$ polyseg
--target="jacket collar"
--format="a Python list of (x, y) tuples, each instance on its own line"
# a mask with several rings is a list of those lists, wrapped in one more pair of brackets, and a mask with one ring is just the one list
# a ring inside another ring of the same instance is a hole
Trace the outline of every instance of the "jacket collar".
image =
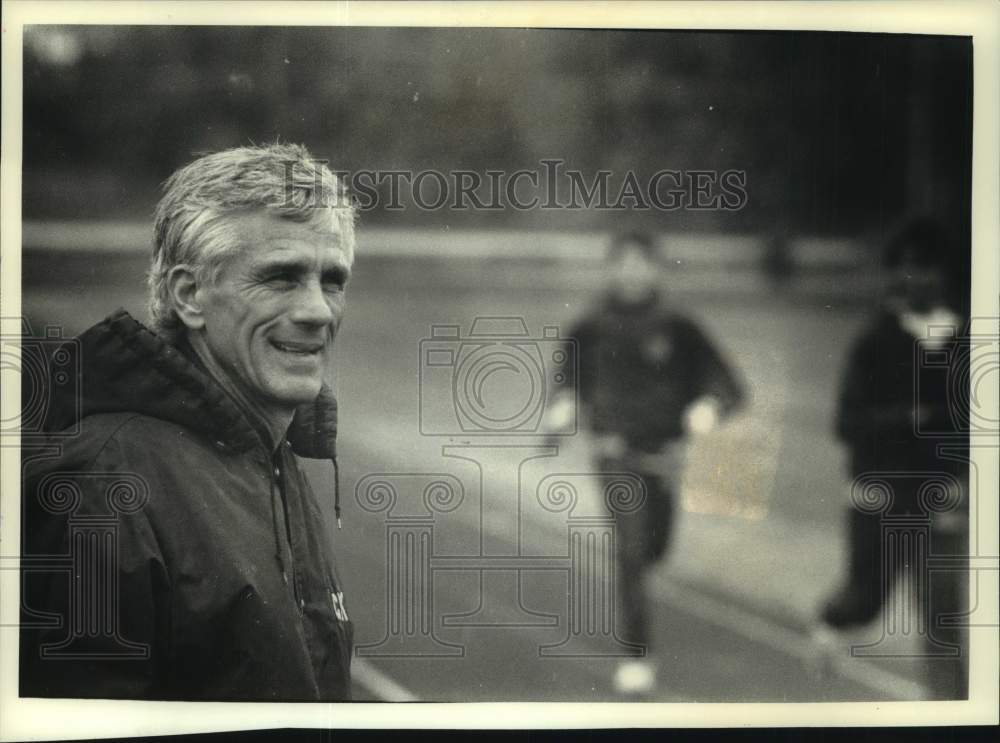
[[(54, 393), (46, 421), (46, 430), (64, 430), (86, 415), (108, 412), (134, 412), (166, 420), (200, 431), (224, 447), (239, 452), (264, 445), (269, 438), (258, 430), (226, 392), (179, 347), (150, 331), (123, 309), (119, 309), (76, 339), (82, 383), (79, 390), (66, 390), (73, 385), (50, 385)], [(331, 459), (336, 456), (337, 403), (331, 389), (325, 384), (315, 401), (298, 407), (286, 437), (295, 453), (301, 457)]]

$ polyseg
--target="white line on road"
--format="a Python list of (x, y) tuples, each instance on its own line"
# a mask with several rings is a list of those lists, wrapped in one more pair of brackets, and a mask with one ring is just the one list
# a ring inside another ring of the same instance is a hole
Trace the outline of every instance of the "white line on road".
[(419, 701), (417, 697), (408, 690), (380, 671), (371, 663), (363, 658), (354, 658), (352, 662), (351, 674), (353, 682), (362, 686), (380, 701), (393, 702), (412, 702)]

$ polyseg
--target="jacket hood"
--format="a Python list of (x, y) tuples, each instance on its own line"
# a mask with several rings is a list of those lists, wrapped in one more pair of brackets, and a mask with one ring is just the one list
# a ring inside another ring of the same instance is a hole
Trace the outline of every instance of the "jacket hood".
[[(49, 433), (64, 430), (88, 415), (103, 413), (132, 412), (164, 420), (202, 432), (223, 446), (241, 452), (268, 441), (267, 433), (256, 428), (226, 392), (178, 347), (159, 337), (133, 318), (123, 309), (119, 309), (75, 339), (70, 350), (79, 359), (80, 385), (51, 384), (52, 393), (44, 427)], [(287, 436), (294, 452), (303, 458), (334, 459), (336, 455), (337, 403), (331, 389), (325, 384), (315, 401), (298, 407)]]

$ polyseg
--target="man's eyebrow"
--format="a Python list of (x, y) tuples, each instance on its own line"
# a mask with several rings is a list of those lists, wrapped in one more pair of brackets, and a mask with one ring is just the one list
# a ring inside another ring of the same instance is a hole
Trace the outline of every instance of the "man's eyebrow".
[[(279, 272), (308, 273), (314, 265), (311, 260), (303, 258), (288, 256), (290, 257), (278, 257), (264, 258), (254, 265), (252, 270), (257, 274)], [(337, 280), (346, 280), (351, 274), (351, 267), (339, 261), (322, 267), (321, 272), (324, 278), (333, 278)]]
[(351, 275), (351, 270), (349, 266), (342, 264), (336, 264), (324, 268), (322, 275), (322, 279), (327, 281), (331, 280), (337, 283), (346, 283), (349, 279)]
[(309, 270), (310, 266), (308, 261), (300, 258), (290, 257), (274, 257), (270, 258), (264, 258), (253, 265), (254, 272), (288, 271), (305, 272)]

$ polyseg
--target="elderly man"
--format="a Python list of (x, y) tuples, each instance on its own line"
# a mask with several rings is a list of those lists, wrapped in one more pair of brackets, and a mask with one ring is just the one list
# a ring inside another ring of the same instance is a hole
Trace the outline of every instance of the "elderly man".
[(339, 700), (349, 698), (352, 632), (320, 507), (295, 457), (332, 459), (335, 474), (336, 402), (323, 380), (343, 311), (354, 251), (353, 214), (334, 175), (301, 146), (275, 145), (233, 149), (202, 157), (176, 172), (166, 183), (156, 214), (153, 261), (148, 275), (151, 331), (120, 309), (76, 339), (83, 379), (77, 395), (51, 398), (45, 429), (53, 434), (78, 429), (78, 435), (62, 438), (58, 455), (26, 464), (24, 502), (26, 565), (45, 555), (73, 570), (34, 569), (23, 577), (20, 695), (193, 700)]

